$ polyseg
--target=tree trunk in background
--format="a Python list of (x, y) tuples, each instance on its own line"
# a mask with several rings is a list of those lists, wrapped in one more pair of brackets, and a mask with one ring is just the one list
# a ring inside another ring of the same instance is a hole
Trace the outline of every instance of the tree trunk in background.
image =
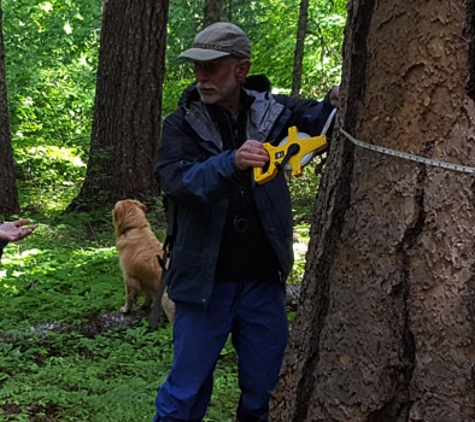
[(69, 211), (86, 209), (93, 204), (103, 205), (112, 203), (119, 199), (128, 198), (146, 198), (158, 194), (158, 187), (153, 176), (153, 169), (156, 151), (160, 136), (160, 120), (165, 57), (168, 1), (145, 0), (140, 2), (128, 0), (104, 0), (101, 34), (101, 40), (91, 143), (86, 179), (79, 195), (69, 207)]
[(292, 87), (291, 92), (291, 96), (299, 97), (300, 95), (302, 72), (304, 52), (304, 46), (307, 29), (308, 19), (308, 14), (309, 0), (300, 0), (299, 16), (296, 45), (294, 57)]
[(0, 1), (0, 216), (8, 216), (19, 212), (19, 204), (17, 187), (15, 178), (13, 156), (11, 137), (8, 113), (5, 59), (5, 49), (3, 35), (3, 14)]
[(203, 27), (206, 27), (211, 24), (221, 21), (222, 4), (222, 0), (206, 0), (204, 8), (204, 15)]
[[(307, 257), (307, 268), (298, 310), (282, 373), (281, 383), (272, 402), (271, 421), (292, 422), (393, 422), (413, 421), (436, 422), (471, 422), (475, 420), (475, 319), (475, 179), (473, 175), (439, 168), (377, 153), (355, 146), (341, 136), (335, 136), (319, 194)], [(339, 115), (339, 124), (358, 138), (382, 146), (440, 160), (471, 166), (475, 165), (475, 109), (474, 105), (475, 55), (475, 1), (352, 0), (349, 5), (343, 63), (342, 106)]]

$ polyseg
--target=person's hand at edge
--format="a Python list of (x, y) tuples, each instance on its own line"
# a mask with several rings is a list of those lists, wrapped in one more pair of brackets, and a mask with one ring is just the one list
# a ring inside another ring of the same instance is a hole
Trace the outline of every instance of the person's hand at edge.
[(336, 86), (330, 91), (329, 99), (331, 104), (334, 108), (339, 108), (339, 88), (340, 87)]
[(16, 221), (4, 223), (0, 225), (0, 241), (7, 242), (14, 242), (22, 240), (28, 236), (38, 227), (37, 223), (28, 226), (30, 223), (30, 221), (26, 219), (21, 219)]

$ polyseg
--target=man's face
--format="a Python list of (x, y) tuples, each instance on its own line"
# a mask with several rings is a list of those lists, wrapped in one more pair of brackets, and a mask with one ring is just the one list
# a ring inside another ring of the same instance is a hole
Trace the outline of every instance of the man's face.
[(229, 56), (208, 61), (194, 61), (194, 73), (197, 83), (197, 87), (202, 101), (208, 104), (217, 104), (227, 109), (232, 112), (235, 112), (234, 108), (239, 102), (239, 85), (244, 81), (250, 66), (250, 61), (247, 59), (238, 59), (232, 56)]

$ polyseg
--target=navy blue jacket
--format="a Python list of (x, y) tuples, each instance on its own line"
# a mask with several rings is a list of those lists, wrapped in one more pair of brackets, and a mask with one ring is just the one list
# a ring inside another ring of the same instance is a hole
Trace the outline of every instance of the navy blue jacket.
[[(220, 132), (211, 119), (206, 107), (200, 100), (195, 88), (191, 87), (182, 97), (179, 108), (165, 119), (162, 142), (158, 152), (155, 170), (155, 176), (165, 194), (176, 203), (176, 236), (172, 253), (171, 267), (168, 276), (169, 295), (172, 300), (207, 305), (214, 285), (217, 260), (234, 178), (238, 178), (241, 172), (235, 165), (235, 150), (223, 150)], [(247, 116), (247, 138), (277, 145), (286, 135), (289, 127), (295, 125), (299, 131), (313, 136), (320, 135), (327, 118), (333, 109), (327, 96), (323, 102), (272, 95), (267, 78), (257, 76), (248, 78), (243, 88), (254, 99)], [(292, 244), (293, 222), (290, 195), (283, 173), (279, 172), (273, 180), (261, 185), (253, 184), (253, 196), (266, 233), (280, 262), (280, 271), (285, 281), (292, 268), (293, 262), (293, 249)]]
[[(0, 261), (3, 254), (3, 251), (4, 247), (9, 243), (7, 242), (1, 242), (0, 240)], [(1, 226), (3, 224), (1, 223), (0, 223)]]

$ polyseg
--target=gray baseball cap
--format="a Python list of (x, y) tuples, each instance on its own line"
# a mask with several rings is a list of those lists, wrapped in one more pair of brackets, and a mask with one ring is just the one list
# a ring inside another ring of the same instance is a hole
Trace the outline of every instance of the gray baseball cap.
[(241, 58), (250, 58), (251, 54), (251, 44), (245, 32), (235, 25), (231, 23), (223, 22), (219, 22), (210, 25), (196, 35), (191, 48), (184, 51), (179, 57), (192, 60), (203, 61), (207, 61), (231, 55)]

